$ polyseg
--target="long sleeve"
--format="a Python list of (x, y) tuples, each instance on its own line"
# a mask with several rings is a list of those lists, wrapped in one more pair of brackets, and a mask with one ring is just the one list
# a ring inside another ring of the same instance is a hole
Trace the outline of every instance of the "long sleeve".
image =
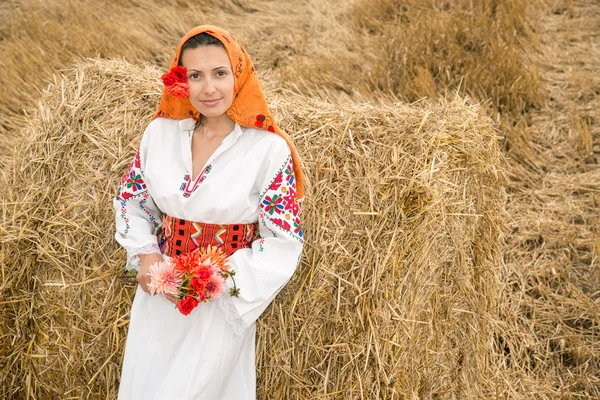
[(138, 269), (141, 263), (138, 256), (140, 254), (160, 253), (157, 241), (156, 231), (161, 222), (160, 212), (151, 197), (144, 177), (144, 168), (146, 159), (148, 140), (146, 131), (134, 159), (122, 179), (113, 202), (115, 213), (116, 234), (115, 238), (127, 251), (127, 269)]
[[(239, 297), (231, 297), (226, 293), (220, 303), (227, 315), (227, 319), (238, 332), (255, 322), (292, 276), (299, 262), (303, 246), (303, 237), (296, 194), (296, 185), (291, 154), (288, 145), (281, 141), (267, 152), (267, 159), (264, 168), (257, 179), (259, 191), (259, 228), (260, 238), (254, 241), (251, 248), (237, 251), (228, 259), (235, 272), (235, 280), (240, 292)], [(227, 285), (233, 287), (231, 279), (227, 279)]]

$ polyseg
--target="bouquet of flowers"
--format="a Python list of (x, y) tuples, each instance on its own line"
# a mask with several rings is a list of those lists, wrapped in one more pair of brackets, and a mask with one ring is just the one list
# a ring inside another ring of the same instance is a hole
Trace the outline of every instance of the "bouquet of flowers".
[(230, 295), (236, 297), (240, 294), (234, 278), (235, 271), (231, 269), (227, 258), (220, 248), (210, 246), (204, 251), (196, 250), (190, 253), (173, 257), (168, 261), (157, 262), (150, 266), (149, 272), (150, 276), (149, 294), (167, 294), (177, 298), (176, 306), (182, 314), (187, 315), (201, 302), (206, 302), (220, 297), (226, 288), (225, 279), (232, 277), (234, 287), (230, 289)]

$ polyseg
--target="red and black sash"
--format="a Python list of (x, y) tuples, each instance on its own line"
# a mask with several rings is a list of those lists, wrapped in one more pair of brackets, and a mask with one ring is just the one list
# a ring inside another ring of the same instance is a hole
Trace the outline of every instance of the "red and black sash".
[(244, 224), (208, 224), (200, 222), (195, 222), (168, 216), (164, 216), (162, 225), (158, 235), (158, 244), (162, 253), (170, 257), (191, 252), (198, 248), (204, 249), (209, 246), (220, 247), (227, 256), (242, 248), (250, 248), (258, 227), (258, 223)]

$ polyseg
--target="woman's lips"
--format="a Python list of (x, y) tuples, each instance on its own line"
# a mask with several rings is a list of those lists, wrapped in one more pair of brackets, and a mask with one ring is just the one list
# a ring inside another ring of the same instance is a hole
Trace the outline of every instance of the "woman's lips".
[(220, 102), (221, 99), (213, 99), (211, 100), (201, 100), (202, 103), (208, 106), (213, 106)]

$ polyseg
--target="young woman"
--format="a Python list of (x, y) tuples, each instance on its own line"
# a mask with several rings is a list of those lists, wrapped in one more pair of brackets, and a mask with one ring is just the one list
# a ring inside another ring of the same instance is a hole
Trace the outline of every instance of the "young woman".
[[(303, 244), (303, 236), (298, 213), (298, 201), (303, 196), (302, 175), (297, 154), (288, 136), (281, 132), (270, 114), (260, 85), (249, 57), (240, 43), (229, 32), (209, 25), (194, 28), (180, 41), (169, 73), (163, 76), (165, 87), (159, 108), (143, 135), (138, 152), (119, 186), (114, 203), (116, 214), (116, 240), (127, 249), (127, 269), (138, 269), (137, 279), (139, 283), (133, 303), (120, 383), (119, 399), (203, 399), (256, 399), (255, 348), (255, 321), (292, 276), (299, 262)], [(240, 292), (238, 297), (231, 297), (228, 290), (217, 299), (201, 303), (186, 316), (179, 311), (174, 297), (149, 294), (149, 268), (153, 263), (210, 246), (218, 246), (227, 254)]]

